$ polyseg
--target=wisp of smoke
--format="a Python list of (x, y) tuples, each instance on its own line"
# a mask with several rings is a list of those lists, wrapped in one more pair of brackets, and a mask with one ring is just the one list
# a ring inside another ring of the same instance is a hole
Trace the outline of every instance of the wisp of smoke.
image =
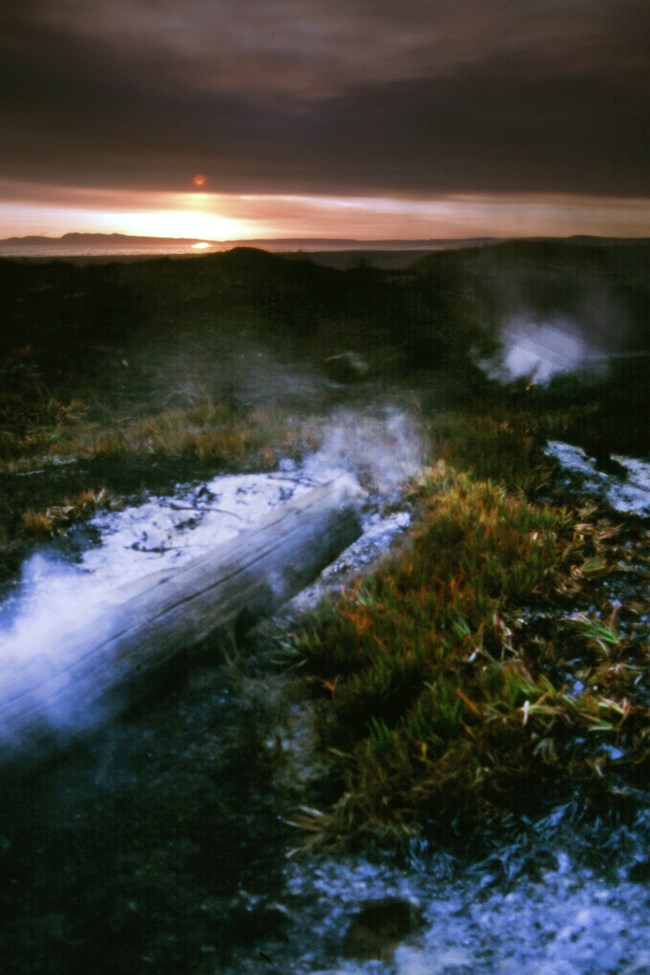
[(319, 482), (341, 478), (344, 474), (356, 479), (363, 488), (388, 500), (394, 499), (407, 481), (415, 476), (421, 468), (424, 449), (423, 437), (414, 417), (403, 410), (393, 406), (388, 406), (383, 409), (361, 413), (351, 409), (339, 410), (325, 428), (322, 444), (319, 450), (306, 461), (304, 471), (307, 476)]
[(567, 317), (538, 321), (522, 315), (518, 315), (507, 320), (503, 328), (503, 347), (502, 359), (498, 365), (490, 364), (489, 371), (496, 378), (506, 377), (510, 379), (525, 377), (536, 383), (546, 383), (557, 374), (574, 371), (587, 367), (602, 370), (606, 365), (606, 357), (593, 343), (588, 341), (583, 331), (575, 321)]
[[(80, 713), (78, 689), (69, 674), (87, 652), (87, 644), (102, 637), (97, 628), (103, 617), (101, 611), (109, 607), (106, 588), (80, 569), (37, 554), (24, 564), (20, 590), (5, 616), (9, 616), (8, 627), (0, 642), (0, 710), (9, 721), (16, 706), (25, 713), (32, 712), (39, 720), (62, 731), (95, 724), (99, 717), (88, 704)], [(2, 728), (2, 747), (7, 744), (5, 737), (14, 733)], [(69, 632), (76, 634), (76, 639), (70, 641), (64, 637)]]

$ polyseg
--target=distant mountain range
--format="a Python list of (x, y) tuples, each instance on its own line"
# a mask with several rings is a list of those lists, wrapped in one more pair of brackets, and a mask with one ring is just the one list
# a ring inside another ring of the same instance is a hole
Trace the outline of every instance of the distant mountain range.
[(0, 246), (38, 247), (49, 246), (58, 246), (67, 248), (82, 247), (135, 247), (168, 246), (174, 244), (188, 246), (198, 242), (197, 238), (166, 238), (143, 236), (138, 236), (115, 233), (110, 234), (100, 233), (81, 233), (71, 232), (58, 237), (53, 237), (41, 235), (16, 236), (0, 239)]
[[(172, 238), (111, 233), (79, 233), (71, 232), (58, 237), (40, 235), (16, 236), (0, 239), (0, 253), (26, 253), (32, 250), (46, 250), (51, 253), (58, 251), (69, 254), (85, 254), (96, 251), (106, 254), (141, 250), (144, 254), (158, 251), (186, 253), (193, 250), (208, 249), (226, 250), (235, 247), (254, 247), (272, 251), (294, 252), (299, 251), (367, 251), (441, 250), (501, 244), (506, 238), (483, 237), (460, 239), (401, 239), (365, 240), (342, 238), (266, 238), (218, 241), (195, 238)], [(566, 238), (564, 242), (598, 244), (639, 242), (639, 238), (604, 238), (582, 235)]]
[(433, 249), (468, 246), (496, 242), (497, 238), (451, 239), (410, 239), (364, 240), (341, 238), (273, 238), (245, 239), (218, 241), (201, 238), (173, 238), (131, 235), (116, 233), (81, 233), (71, 232), (58, 237), (51, 237), (43, 235), (17, 236), (0, 239), (0, 247), (25, 247), (98, 248), (102, 249), (132, 247), (169, 249), (175, 245), (185, 248), (203, 244), (217, 248), (230, 248), (239, 246), (260, 247), (273, 250), (371, 249)]

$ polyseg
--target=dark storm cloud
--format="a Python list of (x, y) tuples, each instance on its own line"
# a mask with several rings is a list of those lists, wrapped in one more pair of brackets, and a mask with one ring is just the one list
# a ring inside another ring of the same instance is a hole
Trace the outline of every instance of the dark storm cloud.
[(117, 0), (99, 5), (80, 0), (28, 0), (0, 16), (0, 123), (3, 133), (0, 176), (21, 181), (166, 190), (185, 189), (189, 172), (208, 171), (213, 189), (230, 192), (426, 195), (443, 192), (534, 191), (645, 195), (648, 140), (647, 7), (645, 0), (531, 0), (488, 3), (483, 0), (416, 0), (402, 6), (388, 0), (153, 0)]

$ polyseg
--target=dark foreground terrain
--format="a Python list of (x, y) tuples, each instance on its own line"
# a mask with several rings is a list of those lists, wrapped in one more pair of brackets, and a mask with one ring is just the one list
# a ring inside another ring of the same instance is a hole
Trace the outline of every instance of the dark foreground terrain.
[[(17, 594), (23, 561), (34, 552), (72, 564), (99, 539), (90, 517), (222, 472), (301, 466), (345, 414), (351, 469), (378, 504), (405, 506), (414, 523), (405, 557), (351, 581), (337, 604), (304, 621), (279, 621), (235, 647), (216, 647), (209, 665), (173, 679), (131, 714), (39, 771), (3, 773), (0, 809), (1, 970), (18, 975), (76, 973), (423, 971), (489, 973), (530, 963), (531, 972), (638, 974), (650, 969), (650, 951), (642, 921), (648, 902), (648, 518), (621, 514), (567, 482), (542, 449), (549, 438), (583, 446), (605, 476), (621, 477), (620, 455), (649, 458), (647, 243), (519, 242), (429, 255), (407, 266), (377, 268), (364, 259), (343, 270), (249, 249), (202, 257), (117, 262), (0, 260), (0, 532), (3, 597)], [(424, 470), (385, 499), (360, 430), (392, 446), (395, 417), (409, 414)], [(526, 951), (509, 944), (518, 923)], [(303, 850), (294, 867), (285, 858), (295, 847)]]

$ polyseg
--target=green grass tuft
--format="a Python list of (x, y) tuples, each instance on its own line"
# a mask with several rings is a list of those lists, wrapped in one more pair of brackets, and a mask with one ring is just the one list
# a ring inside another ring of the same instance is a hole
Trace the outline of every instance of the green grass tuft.
[[(478, 481), (441, 463), (428, 472), (416, 490), (421, 508), (420, 523), (407, 550), (344, 594), (337, 605), (324, 608), (320, 620), (297, 638), (295, 650), (319, 676), (328, 696), (322, 731), (340, 781), (341, 797), (318, 827), (323, 839), (339, 838), (366, 831), (404, 835), (427, 824), (471, 824), (527, 810), (565, 782), (568, 770), (582, 777), (602, 778), (602, 765), (594, 764), (599, 736), (621, 741), (630, 708), (619, 698), (606, 696), (596, 685), (574, 694), (544, 671), (539, 641), (528, 638), (520, 620), (561, 599), (565, 578), (574, 580), (585, 560), (582, 547), (585, 525), (574, 531), (574, 519), (567, 510), (535, 505), (489, 481)], [(593, 619), (579, 616), (564, 622), (563, 640), (595, 644), (606, 654), (620, 644), (613, 630)], [(594, 745), (579, 756), (571, 743), (586, 736)]]

